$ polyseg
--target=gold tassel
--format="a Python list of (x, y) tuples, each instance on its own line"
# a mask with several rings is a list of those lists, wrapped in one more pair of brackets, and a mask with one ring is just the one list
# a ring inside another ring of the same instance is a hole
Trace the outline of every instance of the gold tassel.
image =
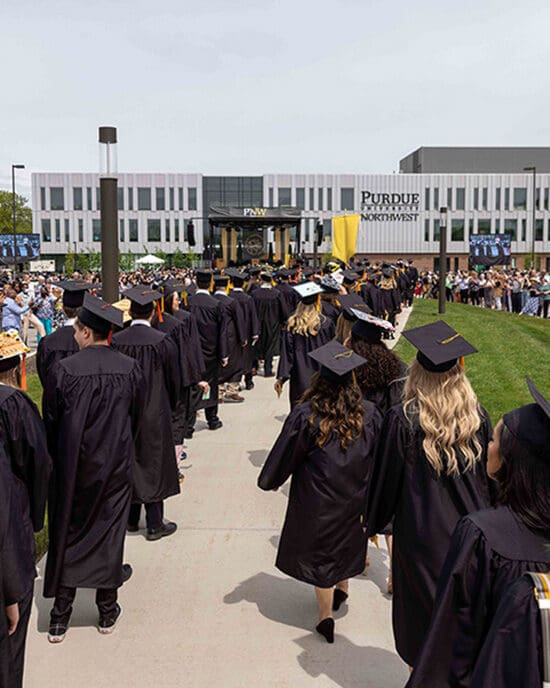
[(322, 307), (321, 302), (321, 295), (319, 294), (317, 294), (316, 308), (317, 312), (321, 312)]
[(187, 307), (188, 303), (188, 293), (187, 291), (183, 291), (182, 296), (182, 300), (184, 304), (185, 307)]
[(163, 318), (161, 309), (160, 304), (158, 299), (156, 302), (157, 310), (158, 320), (161, 324), (163, 322)]
[(465, 367), (465, 363), (463, 355), (462, 357), (459, 357), (459, 364), (462, 368), (464, 371)]
[(21, 390), (26, 392), (27, 391), (27, 387), (26, 364), (26, 354), (22, 354), (21, 369)]

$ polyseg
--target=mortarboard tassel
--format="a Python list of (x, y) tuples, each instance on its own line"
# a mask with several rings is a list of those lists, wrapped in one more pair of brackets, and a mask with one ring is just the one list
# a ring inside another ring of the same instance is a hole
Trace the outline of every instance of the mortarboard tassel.
[(113, 334), (113, 330), (111, 329), (109, 332), (107, 340), (108, 342), (109, 347), (111, 344)]
[(460, 357), (459, 358), (459, 365), (463, 368), (461, 369), (465, 369), (465, 364), (464, 357), (462, 356)]
[(22, 354), (21, 368), (20, 381), (21, 390), (26, 392), (27, 391), (27, 387), (26, 364), (26, 354)]
[(184, 291), (182, 295), (182, 299), (185, 307), (187, 307), (188, 304), (187, 301), (188, 294), (187, 291)]
[(316, 308), (317, 312), (321, 312), (321, 301), (320, 294), (317, 294)]
[(164, 296), (162, 296), (161, 299), (161, 309), (163, 313), (165, 310), (165, 303)]
[(161, 307), (158, 299), (156, 302), (158, 319), (159, 323), (163, 323), (163, 319)]

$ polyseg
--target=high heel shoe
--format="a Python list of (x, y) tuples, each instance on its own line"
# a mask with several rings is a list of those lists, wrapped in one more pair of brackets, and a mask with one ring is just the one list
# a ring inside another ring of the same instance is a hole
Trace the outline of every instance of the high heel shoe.
[(334, 618), (326, 618), (319, 623), (316, 627), (316, 631), (325, 637), (326, 641), (329, 643), (334, 643)]
[(345, 601), (348, 597), (348, 593), (340, 589), (336, 588), (334, 591), (332, 607), (333, 611), (338, 611), (341, 606)]

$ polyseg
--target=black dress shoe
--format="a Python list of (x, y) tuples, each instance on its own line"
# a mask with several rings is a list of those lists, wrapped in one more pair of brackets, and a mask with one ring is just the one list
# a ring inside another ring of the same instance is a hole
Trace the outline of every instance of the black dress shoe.
[(127, 526), (127, 532), (134, 533), (139, 531), (139, 525), (129, 524)]
[(247, 390), (252, 390), (254, 388), (255, 384), (252, 382), (248, 382), (250, 383), (246, 383), (245, 388)]
[(148, 529), (147, 532), (146, 539), (150, 541), (155, 541), (168, 536), (172, 535), (177, 529), (177, 524), (173, 522), (167, 521), (160, 526), (160, 527), (152, 529)]
[(342, 590), (336, 588), (334, 591), (333, 602), (332, 609), (337, 612), (341, 606), (345, 601), (348, 597), (348, 593), (347, 593)]
[(123, 564), (122, 567), (122, 582), (123, 584), (128, 581), (131, 577), (133, 573), (133, 570), (131, 565), (127, 564)]
[(317, 625), (316, 628), (317, 632), (324, 636), (328, 643), (334, 643), (334, 619), (330, 618), (326, 618)]
[(224, 426), (220, 419), (216, 419), (216, 420), (209, 423), (208, 424), (208, 429), (211, 430), (216, 430)]

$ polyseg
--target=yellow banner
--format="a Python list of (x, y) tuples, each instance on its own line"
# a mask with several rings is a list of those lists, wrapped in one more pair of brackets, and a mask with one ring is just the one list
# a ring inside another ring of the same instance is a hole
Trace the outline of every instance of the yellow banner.
[(333, 256), (347, 263), (356, 252), (356, 246), (360, 217), (359, 213), (340, 217), (335, 217), (332, 222), (333, 232), (333, 247), (332, 252)]

